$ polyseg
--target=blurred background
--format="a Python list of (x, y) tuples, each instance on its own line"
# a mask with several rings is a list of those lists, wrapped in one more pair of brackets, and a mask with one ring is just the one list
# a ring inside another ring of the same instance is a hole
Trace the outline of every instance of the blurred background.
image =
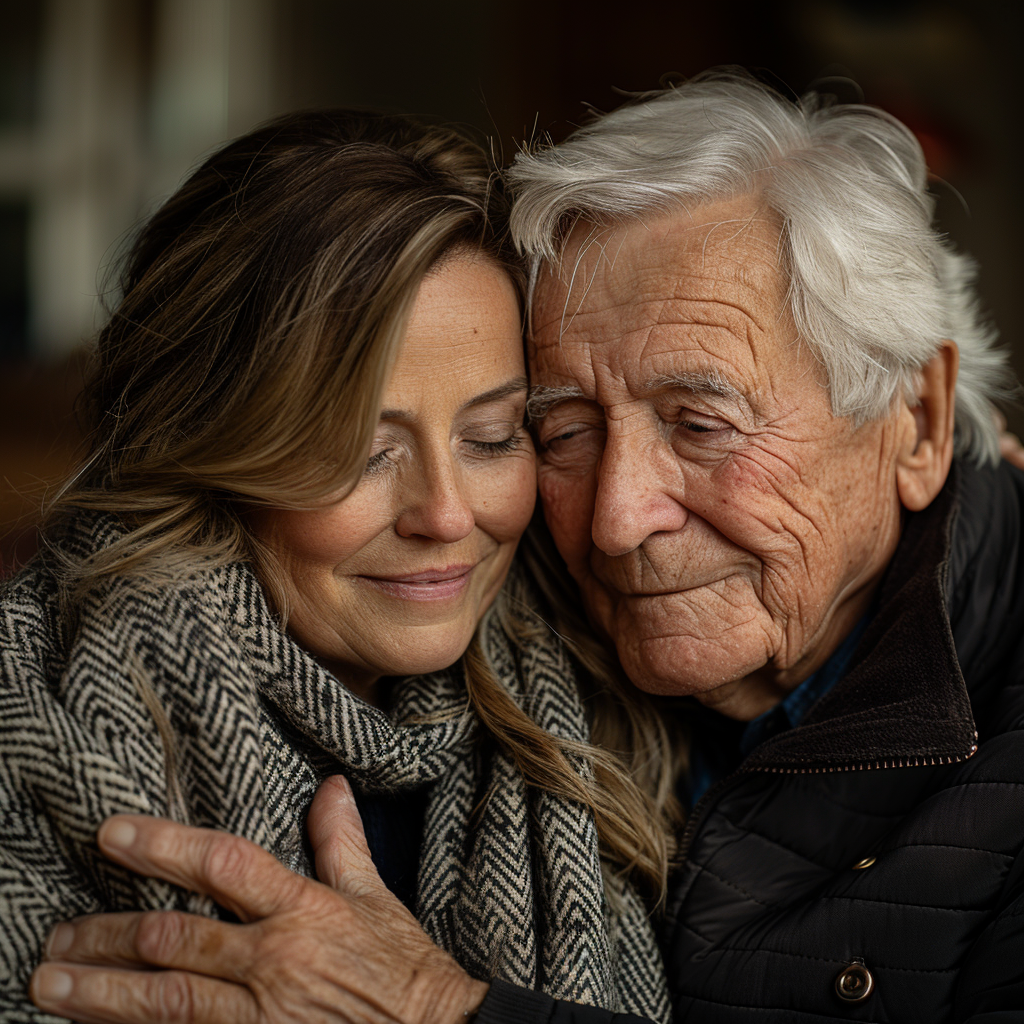
[[(28, 556), (34, 545), (32, 523), (43, 498), (72, 464), (80, 438), (73, 413), (90, 337), (102, 322), (106, 272), (138, 223), (171, 193), (191, 166), (211, 148), (272, 115), (300, 107), (348, 105), (431, 114), (474, 127), (508, 161), (523, 140), (546, 135), (558, 141), (593, 110), (613, 109), (625, 96), (724, 62), (767, 71), (796, 93), (825, 78), (845, 98), (862, 97), (895, 113), (916, 132), (929, 159), (943, 229), (980, 261), (982, 298), (1024, 377), (1024, 346), (1018, 346), (1023, 200), (1017, 178), (1021, 114), (1018, 71), (1024, 5), (997, 0), (721, 0), (717, 4), (650, 1), (610, 6), (591, 0), (524, 0), (502, 5), (474, 0), (388, 0), (1, 0), (0, 65), (0, 572)], [(1010, 425), (1022, 433), (1024, 416), (1009, 408)]]

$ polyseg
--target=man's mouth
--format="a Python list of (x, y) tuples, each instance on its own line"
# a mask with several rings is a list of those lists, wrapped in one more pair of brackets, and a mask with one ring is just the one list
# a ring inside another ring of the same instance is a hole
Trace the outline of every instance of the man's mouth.
[(728, 577), (724, 575), (718, 575), (695, 581), (681, 581), (671, 586), (655, 587), (639, 587), (618, 585), (605, 581), (601, 581), (603, 586), (608, 590), (624, 599), (642, 600), (680, 596), (720, 584)]

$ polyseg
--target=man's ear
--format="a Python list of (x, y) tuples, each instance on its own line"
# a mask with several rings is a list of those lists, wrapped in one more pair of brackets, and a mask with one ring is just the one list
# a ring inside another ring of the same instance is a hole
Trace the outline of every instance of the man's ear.
[(933, 358), (921, 368), (918, 376), (917, 405), (908, 410), (913, 417), (916, 433), (909, 431), (897, 458), (896, 471), (897, 490), (902, 505), (910, 511), (918, 511), (928, 506), (940, 491), (947, 477), (953, 456), (955, 392), (960, 354), (954, 341), (945, 340)]

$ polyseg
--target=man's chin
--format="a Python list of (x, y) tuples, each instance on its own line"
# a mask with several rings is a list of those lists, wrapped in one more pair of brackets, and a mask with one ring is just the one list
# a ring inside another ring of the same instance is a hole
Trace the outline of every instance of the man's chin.
[(712, 706), (749, 676), (765, 666), (769, 657), (761, 634), (748, 637), (709, 638), (681, 635), (644, 637), (637, 632), (620, 634), (616, 647), (623, 668), (629, 678), (639, 689), (652, 694), (678, 696), (695, 696), (704, 703)]
[(699, 695), (742, 679), (764, 667), (772, 657), (778, 630), (764, 606), (759, 602), (745, 579), (734, 577), (715, 586), (650, 597), (620, 595), (618, 600), (606, 600), (611, 596), (605, 591), (606, 604), (604, 610), (591, 605), (591, 613), (604, 611), (607, 617), (593, 616), (613, 640), (625, 673), (638, 688), (653, 694)]

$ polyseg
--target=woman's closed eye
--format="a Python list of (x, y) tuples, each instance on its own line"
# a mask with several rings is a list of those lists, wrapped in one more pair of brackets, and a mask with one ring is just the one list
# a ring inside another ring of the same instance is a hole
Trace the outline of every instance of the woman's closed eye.
[(392, 462), (394, 454), (394, 449), (390, 448), (385, 448), (370, 455), (364, 469), (364, 476), (372, 476), (377, 474), (386, 469), (390, 462)]
[(467, 439), (463, 442), (468, 445), (474, 453), (484, 456), (498, 456), (511, 453), (524, 447), (526, 440), (526, 435), (524, 431), (518, 431), (503, 439), (494, 441)]
[(382, 423), (372, 443), (363, 474), (364, 478), (379, 475), (395, 468), (409, 458), (413, 445), (413, 436), (400, 425)]
[[(459, 441), (463, 452), (474, 458), (494, 458), (503, 456), (529, 447), (529, 439), (525, 428), (506, 428), (503, 436), (497, 436), (494, 441), (480, 437), (462, 437)], [(398, 464), (403, 459), (403, 453), (410, 446), (392, 441), (382, 441), (379, 450), (370, 454), (364, 469), (364, 477), (375, 476)]]

